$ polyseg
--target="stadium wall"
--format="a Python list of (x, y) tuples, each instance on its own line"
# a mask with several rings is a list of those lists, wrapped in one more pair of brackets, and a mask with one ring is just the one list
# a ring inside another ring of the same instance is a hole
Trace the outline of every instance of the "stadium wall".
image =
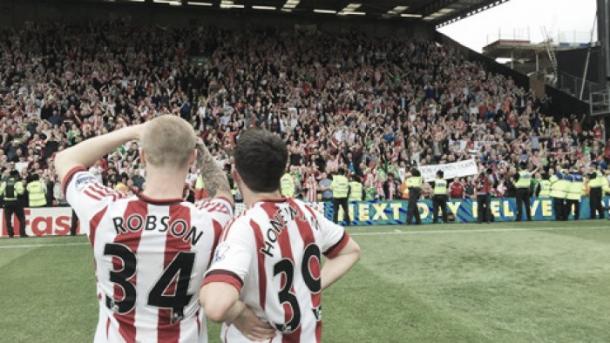
[[(584, 48), (579, 48), (557, 51), (556, 54), (558, 65), (559, 72), (569, 74), (579, 78), (582, 78), (587, 59), (587, 55), (589, 51), (588, 47)], [(587, 80), (598, 83), (604, 83), (604, 78), (603, 72), (600, 68), (601, 52), (601, 47), (595, 45), (591, 50), (590, 62), (588, 66)]]
[(545, 93), (553, 99), (550, 105), (550, 110), (553, 116), (560, 117), (576, 114), (580, 117), (584, 114), (587, 118), (590, 111), (588, 104), (569, 94), (551, 86), (545, 84)]
[[(402, 200), (392, 201), (353, 202), (349, 204), (350, 216), (353, 220), (352, 224), (359, 226), (382, 225), (406, 225), (407, 202)], [(70, 207), (56, 207), (52, 208), (25, 209), (26, 227), (26, 233), (31, 236), (64, 236), (69, 234), (72, 212)], [(478, 203), (470, 199), (451, 199), (448, 203), (448, 211), (457, 223), (469, 223), (476, 222), (478, 217)], [(496, 222), (514, 221), (516, 217), (516, 206), (514, 198), (495, 198), (490, 201), (490, 209)], [(533, 221), (548, 221), (555, 220), (552, 208), (552, 199), (548, 198), (534, 199), (530, 205)], [(422, 224), (431, 224), (433, 219), (432, 204), (430, 200), (423, 200), (418, 203)], [(332, 203), (313, 203), (314, 208), (331, 220), (333, 216)], [(584, 197), (580, 205), (580, 218), (589, 218), (590, 209), (589, 204), (589, 199)], [(0, 220), (0, 237), (8, 237), (5, 220)], [(244, 210), (244, 204), (236, 204), (236, 215)], [(610, 209), (610, 197), (606, 197), (603, 202), (605, 207)], [(18, 221), (15, 217), (13, 226), (18, 237)], [(339, 219), (343, 221), (343, 212), (339, 211)], [(87, 234), (78, 228), (78, 234)], [(0, 209), (0, 219), (5, 217)]]
[(72, 23), (123, 18), (130, 18), (132, 22), (144, 25), (159, 25), (175, 27), (191, 27), (212, 25), (228, 29), (246, 30), (263, 27), (292, 28), (296, 25), (314, 25), (321, 30), (331, 32), (339, 32), (353, 30), (363, 31), (380, 36), (402, 36), (434, 39), (434, 29), (426, 23), (406, 20), (383, 20), (323, 15), (288, 14), (276, 12), (265, 12), (236, 9), (227, 10), (203, 8), (192, 6), (170, 6), (165, 4), (143, 3), (102, 3), (62, 0), (55, 1), (25, 0), (0, 0), (0, 26), (18, 27), (29, 21), (39, 22), (60, 20), (64, 22)]

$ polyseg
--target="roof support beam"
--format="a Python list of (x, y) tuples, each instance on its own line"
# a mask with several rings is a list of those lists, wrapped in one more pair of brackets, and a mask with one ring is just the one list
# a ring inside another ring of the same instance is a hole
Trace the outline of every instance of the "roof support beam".
[[(437, 24), (437, 28), (445, 25), (449, 23), (455, 21), (452, 19), (460, 19), (465, 18), (484, 11), (502, 4), (507, 2), (510, 0), (484, 0), (479, 3), (471, 5), (457, 10), (446, 16), (441, 17), (433, 23)], [(454, 2), (459, 3), (459, 0), (454, 0)]]

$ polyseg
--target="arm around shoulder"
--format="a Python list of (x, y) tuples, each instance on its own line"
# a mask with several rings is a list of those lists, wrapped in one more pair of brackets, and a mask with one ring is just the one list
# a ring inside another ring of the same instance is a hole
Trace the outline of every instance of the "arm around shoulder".
[(199, 300), (204, 309), (207, 318), (215, 322), (232, 321), (240, 311), (235, 314), (236, 309), (233, 308), (238, 301), (239, 293), (237, 289), (229, 283), (223, 282), (215, 282), (205, 283), (200, 292)]

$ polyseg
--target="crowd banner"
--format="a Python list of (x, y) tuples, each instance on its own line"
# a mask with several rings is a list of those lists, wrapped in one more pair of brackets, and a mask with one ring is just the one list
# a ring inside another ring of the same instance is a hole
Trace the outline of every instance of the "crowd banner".
[[(348, 208), (352, 225), (399, 225), (407, 223), (407, 214), (408, 202), (400, 199), (395, 201), (376, 201), (354, 202), (350, 203)], [(463, 223), (470, 223), (477, 222), (478, 216), (478, 203), (471, 199), (451, 199), (447, 204), (448, 211), (454, 222)], [(515, 198), (493, 198), (490, 202), (490, 208), (494, 222), (500, 222), (515, 221), (517, 212)], [(555, 220), (551, 198), (532, 198), (530, 206), (533, 221), (546, 221)], [(428, 200), (418, 201), (418, 207), (422, 224), (430, 224), (433, 220), (432, 202)], [(585, 197), (580, 204), (580, 219), (589, 219), (590, 215), (589, 199)], [(333, 216), (333, 210), (332, 203), (326, 203), (324, 212), (326, 217), (332, 220)], [(340, 209), (338, 215), (339, 220), (343, 225), (347, 224), (344, 220), (344, 212)], [(604, 197), (603, 204), (605, 208), (610, 208), (610, 197)], [(525, 220), (525, 213), (523, 213), (523, 220)], [(573, 219), (572, 213), (569, 219)], [(439, 213), (439, 222), (441, 217)]]
[(444, 173), (444, 178), (447, 179), (452, 179), (452, 178), (469, 176), (478, 174), (478, 168), (475, 159), (470, 159), (457, 162), (441, 164), (431, 165), (419, 166), (419, 170), (424, 181), (427, 182), (433, 181), (436, 177), (436, 172), (441, 169)]

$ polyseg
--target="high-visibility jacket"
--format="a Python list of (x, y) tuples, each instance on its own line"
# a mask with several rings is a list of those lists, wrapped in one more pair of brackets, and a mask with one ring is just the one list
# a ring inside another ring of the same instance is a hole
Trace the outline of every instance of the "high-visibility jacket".
[(46, 196), (46, 187), (41, 181), (37, 180), (38, 181), (33, 181), (27, 184), (27, 188), (29, 201), (29, 207), (42, 207), (47, 205)]
[(582, 176), (579, 174), (572, 174), (571, 176), (571, 180), (569, 184), (567, 196), (567, 199), (572, 200), (576, 200), (580, 201), (583, 191), (583, 189), (584, 185)]
[(447, 181), (443, 179), (438, 178), (434, 180), (434, 185), (433, 194), (436, 195), (447, 195)]
[(24, 187), (22, 182), (17, 180), (13, 177), (9, 177), (5, 182), (0, 183), (0, 198), (2, 198), (6, 201), (16, 201), (20, 195), (24, 194)]
[(563, 199), (567, 199), (568, 194), (570, 186), (570, 182), (571, 178), (569, 174), (561, 173), (561, 175), (560, 179), (557, 183), (558, 190), (561, 195), (562, 200)]
[(549, 197), (551, 193), (551, 181), (549, 180), (544, 179), (540, 181), (540, 185), (541, 189), (539, 195), (539, 197)]
[(408, 178), (407, 179), (406, 181), (408, 189), (409, 188), (421, 188), (423, 183), (422, 177), (416, 176), (412, 176)]
[(530, 188), (531, 184), (531, 174), (526, 170), (520, 170), (518, 173), (519, 177), (518, 181), (515, 183), (515, 187), (521, 189), (526, 188)]
[(333, 197), (339, 199), (347, 198), (348, 197), (349, 189), (349, 182), (347, 178), (345, 176), (341, 175), (335, 175), (331, 184), (331, 189), (333, 193)]
[(238, 188), (236, 184), (234, 184), (234, 185), (231, 189), (231, 193), (233, 197), (237, 197), (240, 193)]
[(359, 182), (355, 181), (351, 181), (349, 184), (349, 201), (362, 201), (363, 193), (363, 185)]
[(602, 179), (602, 189), (604, 193), (609, 194), (610, 194), (610, 184), (605, 176), (601, 175)]
[(291, 174), (290, 173), (286, 173), (281, 177), (280, 182), (280, 191), (282, 195), (283, 196), (288, 197), (292, 197), (294, 196), (296, 191), (295, 186), (294, 180)]
[(203, 177), (200, 175), (199, 175), (196, 180), (195, 185), (195, 189), (203, 189), (205, 186), (205, 182), (204, 184)]
[(596, 177), (589, 180), (588, 185), (589, 189), (603, 189), (603, 188), (607, 182), (607, 180), (604, 176), (599, 173), (596, 173)]
[(563, 191), (561, 191), (559, 186), (560, 186), (559, 182), (562, 175), (559, 173), (556, 174), (550, 177), (551, 190), (550, 195), (551, 197), (560, 199), (564, 197)]

